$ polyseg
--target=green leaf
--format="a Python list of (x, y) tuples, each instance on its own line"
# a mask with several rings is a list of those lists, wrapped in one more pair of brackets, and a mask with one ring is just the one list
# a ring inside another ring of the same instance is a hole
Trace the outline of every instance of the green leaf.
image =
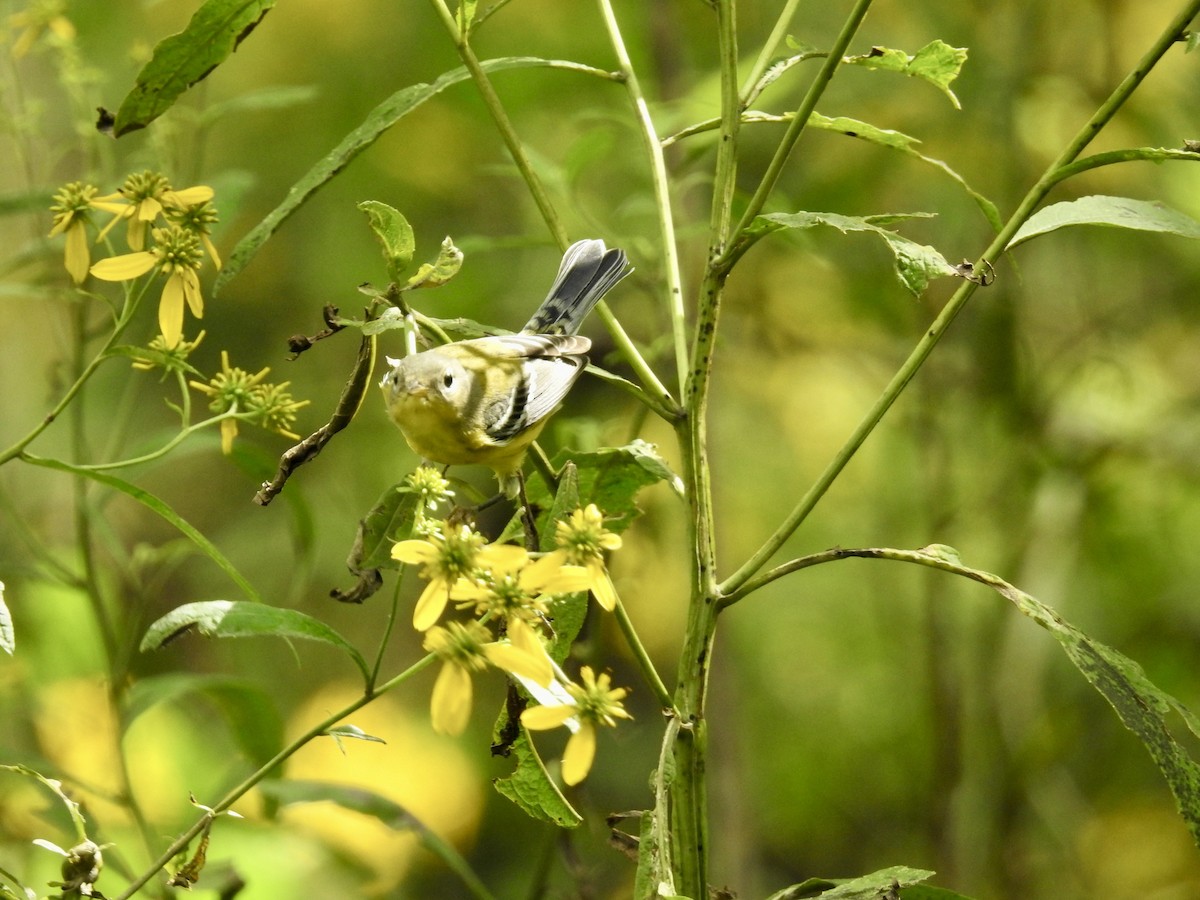
[(165, 502), (146, 491), (115, 476), (102, 472), (72, 465), (55, 459), (37, 457), (30, 454), (23, 454), (21, 458), (29, 463), (85, 477), (121, 492), (149, 508), (180, 531), (217, 564), (252, 601), (262, 602), (257, 591), (219, 550), (200, 532), (180, 516)]
[(230, 55), (275, 4), (275, 0), (206, 0), (193, 16), (184, 30), (163, 40), (155, 47), (152, 57), (137, 76), (135, 87), (125, 98), (117, 113), (113, 133), (117, 137), (146, 126), (171, 107), (188, 88), (204, 78)]
[(232, 676), (209, 674), (174, 673), (138, 679), (127, 694), (123, 717), (126, 727), (147, 710), (161, 703), (195, 703), (196, 696), (214, 704), (228, 723), (230, 734), (256, 767), (272, 759), (282, 746), (284, 734), (283, 721), (274, 698), (260, 686), (249, 680)]
[(453, 242), (448, 235), (443, 241), (434, 264), (424, 263), (405, 285), (406, 288), (425, 288), (441, 286), (453, 278), (460, 271), (463, 261), (463, 253)]
[(583, 822), (582, 818), (566, 799), (547, 772), (541, 759), (524, 729), (511, 746), (511, 753), (516, 756), (517, 766), (511, 774), (495, 779), (493, 783), (499, 793), (514, 803), (531, 817), (564, 828), (574, 828)]
[[(772, 895), (768, 900), (792, 900), (804, 897), (819, 897), (824, 900), (898, 900), (909, 897), (907, 891), (900, 893), (902, 889), (917, 885), (933, 876), (935, 872), (902, 866), (895, 866), (850, 880), (836, 880), (810, 879), (802, 884), (792, 886)], [(823, 884), (830, 884), (828, 888), (819, 890)]]
[(340, 745), (343, 738), (386, 744), (385, 739), (372, 735), (355, 725), (347, 723), (329, 729), (323, 733), (333, 739), (339, 748), (344, 750)]
[(6, 604), (4, 596), (4, 583), (0, 581), (0, 648), (10, 655), (15, 654), (15, 632), (10, 612)]
[(1008, 245), (1008, 250), (1035, 237), (1069, 226), (1082, 225), (1094, 225), (1173, 234), (1183, 237), (1200, 238), (1200, 224), (1190, 217), (1155, 201), (1145, 201), (1115, 196), (1094, 195), (1053, 204), (1038, 211), (1024, 223)]
[(408, 487), (407, 482), (401, 482), (386, 490), (365, 517), (360, 521), (356, 541), (347, 565), (355, 573), (367, 568), (398, 568), (400, 564), (391, 556), (391, 548), (396, 541), (409, 537), (413, 527), (419, 496)]
[[(564, 450), (552, 460), (555, 470), (563, 469), (568, 463), (574, 463), (577, 470), (578, 507), (594, 502), (605, 516), (605, 527), (610, 531), (619, 533), (627, 529), (641, 512), (635, 502), (636, 493), (646, 486), (665, 481), (678, 491), (682, 491), (681, 482), (658, 453), (654, 445), (638, 439), (623, 447), (609, 448), (584, 453)], [(554, 500), (540, 478), (530, 481), (529, 499), (534, 503), (546, 507), (551, 506)]]
[(263, 636), (316, 640), (339, 648), (349, 655), (365, 676), (369, 674), (366, 663), (359, 651), (328, 625), (299, 611), (274, 607), (259, 603), (217, 600), (189, 603), (172, 610), (149, 627), (140, 645), (141, 652), (157, 649), (186, 632), (195, 630), (204, 636), (221, 638)]
[(1150, 681), (1137, 663), (1109, 647), (1094, 640), (1066, 621), (1050, 607), (991, 573), (967, 567), (952, 561), (938, 544), (935, 550), (904, 551), (888, 550), (855, 551), (847, 554), (912, 562), (964, 576), (992, 588), (1011, 602), (1024, 614), (1050, 632), (1085, 678), (1110, 703), (1125, 726), (1140, 739), (1163, 775), (1195, 842), (1200, 846), (1200, 767), (1168, 729), (1167, 716), (1174, 710), (1194, 736), (1200, 737), (1200, 719), (1178, 700), (1160, 689)]
[[(470, 73), (464, 66), (445, 73), (431, 83), (421, 83), (401, 89), (373, 109), (364, 121), (292, 186), (285, 199), (239, 242), (213, 283), (214, 296), (244, 268), (276, 230), (317, 191), (362, 152), (369, 147), (388, 129), (414, 110), (449, 87), (470, 78)], [(539, 67), (562, 69), (609, 79), (613, 77), (609, 72), (574, 62), (533, 57), (507, 57), (481, 62), (482, 69), (489, 74), (505, 70)]]
[(968, 55), (967, 48), (954, 48), (940, 40), (934, 40), (911, 56), (899, 50), (875, 46), (866, 54), (845, 58), (843, 62), (871, 69), (891, 71), (925, 80), (943, 92), (958, 110), (962, 106), (950, 86), (960, 73)]
[(366, 213), (371, 227), (382, 245), (386, 268), (390, 279), (394, 282), (399, 282), (401, 275), (411, 263), (415, 247), (415, 238), (410, 224), (400, 212), (387, 204), (377, 201), (363, 201), (358, 204), (358, 208)]
[(835, 228), (843, 233), (862, 232), (876, 235), (883, 240), (894, 256), (896, 273), (902, 284), (915, 296), (920, 296), (933, 278), (959, 275), (958, 271), (933, 247), (918, 244), (882, 226), (905, 218), (924, 217), (929, 214), (892, 214), (861, 217), (830, 213), (801, 212), (792, 214), (775, 213), (758, 216), (747, 229), (746, 239), (750, 243), (771, 232), (782, 229), (805, 229), (823, 225)]

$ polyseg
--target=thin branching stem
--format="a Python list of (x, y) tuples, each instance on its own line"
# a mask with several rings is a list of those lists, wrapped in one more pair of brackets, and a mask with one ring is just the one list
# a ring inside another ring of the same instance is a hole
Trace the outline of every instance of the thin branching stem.
[(733, 242), (764, 208), (778, 181), (785, 165), (825, 90), (828, 86), (848, 47), (871, 6), (872, 0), (857, 0), (841, 29), (813, 81), (802, 100), (739, 223), (732, 236)]
[(686, 321), (683, 301), (682, 282), (670, 192), (670, 185), (662, 146), (649, 111), (648, 106), (626, 47), (610, 0), (598, 0), (600, 8), (627, 92), (634, 109), (642, 144), (649, 160), (651, 179), (653, 184), (665, 274), (668, 305), (680, 390), (686, 381), (688, 367)]
[[(470, 45), (468, 33), (461, 30), (455, 17), (444, 0), (429, 0), (450, 36), (498, 130), (547, 227), (560, 249), (565, 249), (569, 242), (568, 234), (541, 180), (538, 176), (495, 89)], [(611, 335), (619, 351), (653, 395), (669, 408), (676, 405), (672, 396), (642, 356), (634, 343), (603, 300), (594, 309)]]
[[(783, 545), (806, 518), (918, 371), (980, 284), (965, 280), (947, 303), (849, 438), (785, 520), (753, 555), (720, 585), (724, 595), (736, 594)], [(1188, 0), (1181, 11), (1168, 25), (1131, 71), (1072, 139), (1023, 198), (1017, 209), (978, 260), (977, 270), (982, 270), (998, 261), (1019, 229), (1061, 179), (1059, 174), (1071, 165), (1096, 135), (1112, 118), (1165, 53), (1181, 38), (1187, 26), (1200, 10), (1200, 0)]]
[(270, 775), (273, 770), (311, 741), (323, 735), (345, 718), (411, 678), (438, 659), (434, 654), (429, 654), (373, 690), (364, 692), (360, 697), (305, 731), (218, 800), (209, 811), (175, 839), (156, 861), (118, 896), (115, 900), (127, 900), (135, 894), (187, 847), (191, 840), (199, 835), (213, 816), (227, 810), (245, 794)]

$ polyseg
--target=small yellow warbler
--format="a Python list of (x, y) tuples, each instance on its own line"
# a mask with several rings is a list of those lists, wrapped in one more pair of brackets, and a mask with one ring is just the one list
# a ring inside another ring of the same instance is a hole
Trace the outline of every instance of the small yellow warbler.
[(516, 496), (517, 474), (527, 450), (585, 368), (591, 340), (576, 334), (585, 318), (606, 292), (632, 271), (622, 249), (607, 249), (602, 239), (581, 240), (567, 249), (549, 294), (520, 333), (459, 341), (387, 362), (391, 367), (381, 383), (388, 412), (412, 449), (424, 459), (441, 464), (481, 464), (493, 468), (506, 496)]

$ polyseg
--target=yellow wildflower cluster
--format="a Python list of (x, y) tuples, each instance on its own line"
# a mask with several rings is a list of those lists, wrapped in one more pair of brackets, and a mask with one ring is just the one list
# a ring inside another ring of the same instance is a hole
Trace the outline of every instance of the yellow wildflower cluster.
[[(222, 368), (208, 382), (190, 381), (190, 385), (210, 397), (210, 410), (216, 413), (242, 413), (247, 420), (294, 440), (300, 437), (291, 431), (298, 410), (308, 404), (308, 400), (298, 401), (293, 399), (287, 389), (289, 382), (274, 384), (263, 381), (270, 370), (267, 366), (254, 375), (230, 364), (228, 352), (222, 351)], [(231, 416), (220, 421), (223, 453), (229, 454), (238, 431), (238, 418)]]
[[(198, 272), (206, 256), (219, 268), (221, 262), (209, 235), (218, 215), (210, 204), (214, 190), (204, 185), (175, 190), (163, 174), (147, 171), (128, 176), (119, 191), (99, 197), (94, 185), (77, 182), (64, 185), (54, 197), (51, 237), (65, 235), (64, 265), (75, 284), (83, 284), (88, 274), (105, 281), (129, 281), (153, 271), (165, 278), (157, 313), (164, 347), (170, 351), (182, 341), (185, 305), (197, 319), (203, 317), (203, 301)], [(103, 259), (92, 265), (87, 229), (94, 211), (112, 216), (98, 232), (96, 242), (106, 241), (111, 230), (120, 222), (126, 222), (126, 243), (132, 252)]]
[[(535, 558), (518, 545), (490, 544), (468, 525), (445, 523), (428, 529), (425, 538), (397, 542), (391, 553), (396, 560), (419, 566), (427, 583), (414, 608), (413, 626), (425, 634), (425, 648), (444, 661), (430, 700), (433, 725), (438, 732), (455, 735), (467, 728), (472, 702), (472, 675), (492, 666), (512, 674), (542, 704), (524, 711), (522, 721), (530, 730), (566, 726), (572, 731), (563, 760), (563, 779), (573, 785), (585, 778), (594, 756), (596, 725), (612, 726), (628, 716), (623, 707), (625, 688), (611, 689), (608, 674), (595, 675), (588, 666), (581, 670), (582, 684), (572, 684), (545, 651), (546, 636), (558, 597), (590, 590), (605, 609), (616, 607), (616, 594), (603, 561), (603, 552), (620, 547), (620, 538), (604, 529), (602, 512), (593, 504), (559, 522), (555, 533), (558, 549)], [(467, 623), (437, 624), (451, 602), (473, 616)]]

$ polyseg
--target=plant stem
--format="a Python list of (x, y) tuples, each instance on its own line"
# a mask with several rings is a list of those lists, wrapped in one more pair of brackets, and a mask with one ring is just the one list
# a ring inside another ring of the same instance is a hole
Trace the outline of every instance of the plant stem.
[(787, 161), (817, 104), (841, 62), (847, 48), (862, 22), (873, 0), (857, 0), (817, 74), (801, 102), (741, 219), (732, 236), (734, 241), (762, 210), (775, 187)]
[(203, 816), (175, 840), (151, 866), (115, 900), (128, 900), (185, 849), (191, 840), (202, 832), (207, 824), (214, 816), (228, 809), (247, 792), (264, 779), (278, 766), (312, 740), (322, 735), (345, 718), (423, 670), (436, 660), (435, 654), (429, 654), (373, 691), (365, 691), (363, 695), (300, 735), (226, 794)]
[[(452, 39), (513, 159), (558, 247), (564, 251), (569, 243), (567, 233), (541, 181), (538, 177), (528, 157), (496, 91), (470, 45), (467, 33), (459, 29), (457, 21), (443, 0), (429, 0)], [(594, 310), (612, 336), (617, 347), (642, 381), (659, 400), (669, 407), (677, 406), (672, 396), (640, 354), (633, 342), (602, 299)]]
[(659, 237), (662, 249), (668, 295), (668, 309), (671, 322), (678, 378), (681, 391), (687, 377), (688, 365), (685, 310), (683, 304), (682, 283), (667, 170), (662, 147), (611, 5), (611, 0), (598, 0), (601, 11), (626, 89), (634, 108), (644, 148), (650, 161), (651, 175), (658, 215)]
[(716, 265), (727, 250), (737, 172), (737, 141), (740, 119), (737, 68), (736, 0), (719, 0), (716, 4), (721, 110), (707, 261), (701, 286), (690, 366), (683, 394), (687, 417), (676, 426), (677, 436), (682, 452), (690, 511), (688, 535), (693, 555), (691, 563), (691, 591), (684, 643), (679, 661), (675, 705), (680, 719), (671, 751), (675, 775), (667, 785), (667, 807), (656, 811), (660, 821), (666, 815), (671, 846), (660, 850), (670, 857), (678, 894), (699, 899), (707, 896), (708, 837), (706, 780), (707, 754), (706, 696), (717, 610), (715, 518), (707, 446), (707, 405), (721, 297), (727, 272)]
[(618, 599), (614, 612), (623, 635), (638, 664), (643, 676), (653, 692), (660, 705), (666, 709), (673, 709), (673, 703), (671, 694), (662, 681), (635, 629), (622, 602)]
[[(979, 286), (976, 282), (964, 281), (944, 307), (843, 446), (784, 521), (751, 558), (720, 585), (722, 595), (741, 594), (742, 587), (774, 555), (809, 514), (917, 372)], [(1100, 130), (1115, 114), (1159, 60), (1179, 38), (1200, 9), (1200, 0), (1188, 0), (1183, 9), (1164, 30), (1151, 47), (1035, 183), (978, 261), (977, 270), (982, 270), (1000, 259), (1012, 238), (1060, 179), (1060, 172), (1069, 167)]]
[(754, 65), (744, 84), (740, 94), (740, 105), (745, 106), (777, 51), (779, 46), (786, 38), (789, 25), (799, 4), (799, 0), (787, 0), (769, 36), (763, 45)]

